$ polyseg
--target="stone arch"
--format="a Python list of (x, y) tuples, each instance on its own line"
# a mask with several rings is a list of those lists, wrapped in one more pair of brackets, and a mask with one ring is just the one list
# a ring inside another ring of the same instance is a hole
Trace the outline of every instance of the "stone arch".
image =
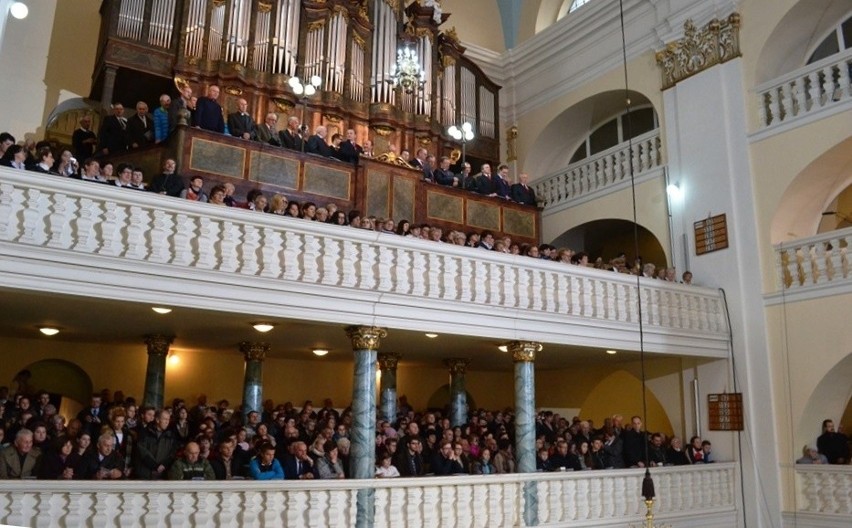
[(69, 419), (87, 404), (93, 392), (93, 382), (87, 372), (75, 363), (63, 359), (52, 358), (37, 361), (26, 366), (24, 370), (29, 370), (31, 374), (29, 385), (37, 390), (45, 390), (54, 395), (61, 396), (61, 403), (58, 410), (59, 413)]
[[(623, 250), (630, 257), (634, 252), (634, 225), (632, 221), (614, 218), (607, 218), (584, 223), (567, 230), (553, 240), (551, 244), (557, 247), (568, 247), (577, 251), (582, 250), (588, 253), (592, 261), (599, 256), (608, 261)], [(644, 262), (652, 262), (658, 266), (667, 265), (666, 253), (658, 238), (648, 229), (639, 224), (638, 228), (639, 240), (639, 253), (643, 258)]]
[(848, 137), (826, 151), (809, 164), (794, 178), (781, 197), (771, 223), (770, 234), (771, 243), (776, 244), (793, 239), (814, 236), (819, 230), (822, 215), (842, 192), (852, 184), (852, 137)]
[[(537, 176), (548, 175), (567, 166), (573, 153), (591, 131), (605, 121), (625, 111), (624, 90), (611, 90), (602, 92), (578, 102), (560, 113), (545, 126), (533, 142), (529, 153), (525, 158), (525, 171)], [(639, 92), (629, 91), (632, 107), (653, 106), (649, 98)], [(655, 115), (659, 114), (654, 107)]]
[(763, 45), (755, 74), (755, 80), (758, 85), (804, 66), (813, 49), (824, 39), (828, 31), (851, 13), (848, 0), (800, 0), (783, 16)]
[(807, 400), (798, 423), (796, 431), (796, 443), (793, 447), (795, 452), (805, 444), (813, 442), (820, 433), (822, 419), (831, 418), (836, 424), (840, 424), (852, 396), (852, 386), (849, 382), (852, 377), (852, 352), (834, 365), (817, 384)]
[[(641, 379), (623, 369), (611, 373), (600, 381), (588, 394), (580, 408), (581, 418), (594, 418), (596, 426), (600, 426), (604, 417), (620, 414), (624, 415), (626, 424), (633, 415), (643, 416), (641, 392)], [(643, 417), (647, 431), (662, 432), (670, 436), (675, 434), (670, 417), (662, 403), (650, 388), (646, 386), (645, 391), (647, 403), (647, 416)]]

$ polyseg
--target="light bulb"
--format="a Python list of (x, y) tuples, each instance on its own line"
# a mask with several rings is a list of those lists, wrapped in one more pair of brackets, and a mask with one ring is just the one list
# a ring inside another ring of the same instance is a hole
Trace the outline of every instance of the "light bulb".
[(462, 126), (462, 130), (466, 132), (472, 132), (472, 127), (471, 123), (467, 122), (464, 122)]
[(474, 137), (474, 135), (472, 131), (466, 131), (464, 135), (466, 141), (469, 141), (473, 139)]
[(330, 352), (329, 351), (325, 349), (315, 349), (311, 352), (315, 355), (321, 357), (326, 355)]
[(305, 88), (300, 84), (297, 85), (292, 87), (294, 94), (299, 95), (300, 95), (305, 92)]
[(14, 18), (19, 19), (25, 19), (28, 15), (28, 9), (27, 5), (22, 2), (18, 1), (13, 3), (10, 7), (10, 13)]
[(449, 127), (448, 132), (450, 135), (451, 136), (455, 138), (457, 133), (460, 130), (454, 125), (453, 125)]
[(322, 80), (318, 75), (315, 75), (311, 77), (310, 82), (314, 87), (318, 87), (321, 86)]
[(271, 331), (275, 326), (274, 324), (268, 323), (255, 323), (254, 325), (253, 323), (253, 328), (259, 332), (264, 333)]
[(291, 77), (288, 81), (289, 86), (293, 89), (295, 90), (296, 86), (301, 84), (299, 78), (294, 76), (295, 77)]
[(308, 84), (310, 85), (305, 86), (304, 89), (304, 94), (307, 96), (311, 96), (315, 94), (316, 93), (316, 89), (314, 85)]

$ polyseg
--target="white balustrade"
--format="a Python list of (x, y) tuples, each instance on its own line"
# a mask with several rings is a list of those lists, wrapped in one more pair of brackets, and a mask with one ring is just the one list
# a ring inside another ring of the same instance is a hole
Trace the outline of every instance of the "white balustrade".
[(778, 273), (779, 289), (792, 290), (801, 290), (822, 286), (826, 284), (838, 284), (852, 281), (852, 270), (850, 266), (848, 251), (852, 237), (852, 227), (829, 232), (811, 237), (783, 243), (775, 246), (776, 262)]
[[(42, 260), (62, 264), (56, 252), (87, 255), (91, 272), (114, 270), (115, 256), (135, 263), (137, 271), (148, 262), (176, 270), (174, 277), (185, 277), (183, 270), (192, 269), (199, 273), (213, 273), (222, 284), (243, 284), (238, 277), (261, 277), (277, 280), (282, 292), (314, 285), (324, 298), (336, 287), (342, 297), (352, 290), (368, 293), (383, 292), (395, 294), (394, 306), (425, 310), (424, 299), (430, 309), (476, 311), (481, 304), (491, 313), (541, 324), (544, 313), (558, 334), (571, 334), (561, 326), (572, 321), (588, 328), (589, 321), (608, 322), (608, 328), (635, 332), (637, 280), (634, 276), (439, 243), (180, 200), (28, 172), (0, 169), (0, 255), (17, 255), (50, 251)], [(670, 343), (673, 332), (684, 339), (703, 339), (702, 346), (723, 352), (726, 327), (721, 296), (716, 290), (640, 278), (645, 329)], [(845, 251), (848, 234), (842, 239), (832, 239), (834, 248), (823, 257), (830, 261), (820, 274), (828, 279), (849, 275)], [(263, 287), (276, 289), (273, 281)]]
[(802, 513), (823, 514), (827, 519), (836, 520), (846, 520), (847, 526), (852, 524), (852, 466), (800, 465), (795, 465), (797, 500), (796, 511)]
[(630, 164), (632, 159), (634, 175), (640, 175), (652, 170), (662, 167), (661, 143), (659, 130), (654, 130), (633, 139), (631, 151), (629, 142), (625, 142), (583, 160), (569, 165), (563, 169), (537, 180), (534, 187), (540, 205), (547, 211), (556, 207), (566, 207), (579, 200), (594, 195), (604, 194), (620, 188), (619, 184), (627, 184), (630, 180)]
[(852, 48), (844, 52), (833, 55), (758, 86), (756, 90), (759, 102), (760, 128), (771, 128), (814, 113), (852, 99), (852, 82), (850, 82), (850, 68), (852, 68)]
[[(638, 524), (645, 510), (640, 494), (644, 470), (608, 470), (579, 472), (364, 480), (259, 482), (253, 481), (199, 482), (4, 481), (0, 493), (0, 523), (21, 526), (159, 526), (165, 527), (244, 526), (320, 527), (355, 526), (357, 490), (374, 488), (375, 526), (393, 528), (432, 526), (475, 526), (479, 527), (524, 526), (524, 483), (534, 481), (538, 497), (537, 513), (539, 525), (563, 526), (582, 521), (584, 527)], [(657, 496), (655, 512), (659, 519), (685, 521), (696, 515), (719, 515), (719, 527), (735, 513), (735, 465), (730, 462), (710, 465), (653, 470)], [(697, 485), (683, 485), (685, 475), (692, 475)], [(833, 505), (840, 502), (824, 494)]]

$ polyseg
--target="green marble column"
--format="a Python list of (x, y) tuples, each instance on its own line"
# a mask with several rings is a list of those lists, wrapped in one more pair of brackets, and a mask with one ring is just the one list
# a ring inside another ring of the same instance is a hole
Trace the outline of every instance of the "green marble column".
[(449, 369), (450, 375), (450, 417), (452, 426), (462, 426), (467, 423), (468, 417), (468, 405), (465, 384), (465, 376), (466, 370), (470, 363), (470, 360), (465, 358), (448, 358), (444, 360), (444, 365)]
[(174, 340), (174, 336), (154, 335), (149, 335), (144, 339), (147, 346), (148, 357), (143, 400), (143, 405), (149, 405), (159, 409), (163, 408), (166, 362), (170, 346)]
[[(356, 479), (373, 479), (375, 474), (376, 385), (376, 369), (377, 353), (381, 339), (387, 336), (387, 331), (383, 328), (367, 326), (351, 326), (346, 328), (346, 332), (352, 343), (354, 354), (354, 372), (352, 406), (352, 427), (350, 431), (351, 446), (350, 451), (350, 476)], [(356, 528), (365, 528), (373, 526), (375, 513), (375, 489), (362, 489), (357, 492)]]
[(382, 353), (378, 355), (378, 361), (381, 374), (380, 389), (380, 398), (381, 418), (392, 423), (395, 422), (397, 413), (397, 367), (398, 363), (401, 358), (401, 354), (391, 353)]
[[(531, 342), (513, 341), (508, 344), (508, 348), (512, 355), (514, 363), (515, 414), (515, 435), (517, 470), (521, 473), (532, 473), (536, 471), (535, 435), (535, 388), (534, 367), (535, 355), (543, 349), (541, 343)], [(534, 526), (538, 524), (537, 512), (538, 508), (536, 483), (531, 481), (524, 484), (524, 509), (523, 513), (526, 526)]]
[(255, 342), (241, 342), (239, 346), (241, 352), (245, 358), (245, 368), (243, 398), (243, 423), (245, 423), (247, 417), (250, 412), (254, 411), (262, 413), (262, 367), (263, 361), (268, 353), (270, 348), (269, 343)]

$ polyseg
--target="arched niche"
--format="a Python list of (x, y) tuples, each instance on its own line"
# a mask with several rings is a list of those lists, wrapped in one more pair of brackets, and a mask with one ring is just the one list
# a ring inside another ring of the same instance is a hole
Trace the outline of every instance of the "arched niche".
[(763, 45), (757, 65), (755, 81), (758, 85), (804, 66), (816, 46), (825, 38), (826, 34), (852, 11), (848, 0), (801, 0), (788, 10)]
[(848, 137), (821, 155), (805, 167), (793, 180), (782, 195), (772, 220), (770, 231), (771, 244), (776, 244), (786, 241), (815, 235), (819, 230), (823, 217), (822, 213), (831, 210), (832, 203), (852, 184), (852, 137)]
[(25, 367), (31, 374), (29, 385), (37, 390), (45, 390), (52, 394), (62, 396), (62, 402), (58, 410), (59, 413), (69, 419), (74, 416), (88, 403), (93, 392), (93, 384), (91, 378), (81, 367), (74, 363), (63, 359), (53, 358), (37, 361)]
[[(591, 262), (599, 255), (606, 262), (623, 252), (632, 258), (634, 253), (634, 223), (626, 220), (618, 219), (602, 219), (588, 222), (569, 229), (553, 240), (551, 244), (559, 248), (566, 247), (578, 251), (584, 251), (589, 254)], [(653, 263), (659, 267), (668, 265), (666, 255), (662, 245), (655, 235), (643, 226), (638, 225), (639, 255), (643, 256), (643, 261)]]
[(642, 416), (646, 429), (651, 432), (661, 432), (670, 436), (674, 434), (672, 423), (664, 407), (654, 393), (646, 385), (645, 394), (647, 405), (647, 415), (643, 412), (641, 380), (625, 370), (617, 370), (600, 381), (588, 394), (580, 409), (582, 419), (593, 418), (596, 427), (601, 427), (604, 418), (617, 414), (625, 416), (625, 423), (629, 423), (629, 418), (634, 415)]
[(815, 387), (807, 401), (798, 424), (796, 434), (796, 444), (792, 447), (797, 454), (800, 448), (807, 443), (815, 442), (816, 437), (821, 434), (821, 424), (824, 419), (833, 419), (836, 424), (841, 423), (848, 409), (852, 395), (852, 352), (828, 370), (826, 374)]
[[(625, 111), (625, 90), (612, 90), (599, 93), (581, 101), (564, 110), (546, 125), (531, 146), (529, 154), (525, 158), (525, 171), (536, 177), (548, 175), (567, 166), (574, 152), (585, 140), (589, 133), (599, 125)], [(650, 100), (640, 92), (628, 91), (632, 107), (652, 106)]]

